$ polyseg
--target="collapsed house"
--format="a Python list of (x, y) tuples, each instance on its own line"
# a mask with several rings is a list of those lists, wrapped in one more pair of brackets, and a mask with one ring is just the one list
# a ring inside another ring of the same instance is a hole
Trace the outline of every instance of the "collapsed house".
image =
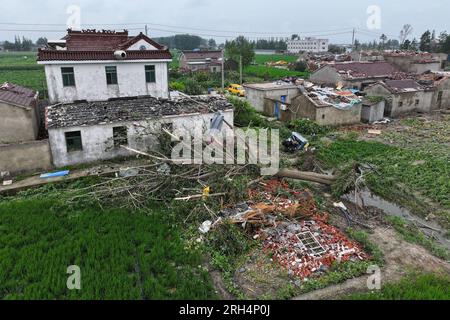
[(183, 51), (180, 57), (180, 69), (186, 71), (197, 72), (195, 71), (217, 72), (221, 72), (222, 66), (222, 51), (218, 50), (214, 51), (202, 51), (199, 50), (195, 51)]
[(433, 91), (432, 106), (432, 110), (446, 109), (450, 109), (450, 72), (427, 72), (417, 76), (416, 80), (419, 84), (428, 89)]
[(421, 52), (401, 51), (396, 51), (392, 52), (385, 52), (383, 55), (385, 60), (395, 66), (401, 70), (406, 73), (419, 74), (429, 71), (440, 71), (444, 69), (447, 61), (448, 55), (446, 54)]
[[(126, 156), (132, 154), (120, 146), (124, 146), (143, 151), (157, 147), (159, 143), (158, 138), (164, 127), (171, 132), (178, 129), (191, 130), (210, 128), (210, 123), (216, 112), (221, 111), (227, 123), (233, 123), (233, 106), (220, 96), (197, 96), (199, 97), (173, 100), (149, 97), (139, 97), (96, 102), (83, 102), (50, 106), (46, 110), (46, 126), (48, 130), (52, 156), (54, 164), (58, 167)], [(222, 131), (228, 129), (224, 127)]]
[(311, 81), (318, 84), (330, 86), (337, 86), (337, 84), (342, 84), (342, 86), (360, 90), (371, 84), (387, 79), (395, 79), (399, 77), (405, 77), (404, 73), (390, 63), (379, 61), (377, 62), (348, 62), (329, 64), (325, 65), (313, 73), (310, 78)]
[(432, 99), (434, 95), (434, 90), (425, 88), (415, 81), (411, 79), (407, 79), (403, 80), (389, 80), (381, 81), (368, 87), (363, 91), (370, 96), (376, 96), (385, 98), (386, 102), (385, 109), (385, 116), (394, 117), (403, 114), (415, 111), (422, 112), (430, 112), (432, 107)]
[(337, 90), (333, 88), (321, 87), (310, 84), (305, 86), (302, 94), (292, 99), (291, 104), (287, 107), (285, 117), (291, 120), (299, 118), (306, 118), (312, 120), (321, 125), (330, 125), (334, 126), (358, 123), (361, 121), (362, 99), (355, 95), (353, 91), (345, 90)]

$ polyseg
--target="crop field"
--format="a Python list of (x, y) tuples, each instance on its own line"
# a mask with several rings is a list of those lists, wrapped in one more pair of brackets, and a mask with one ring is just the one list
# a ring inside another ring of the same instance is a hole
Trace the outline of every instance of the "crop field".
[(296, 76), (304, 78), (309, 78), (309, 72), (302, 72), (294, 71), (283, 69), (261, 65), (257, 66), (252, 65), (247, 67), (243, 70), (245, 74), (261, 78), (265, 78), (269, 80), (277, 80), (284, 77), (291, 76)]
[[(107, 209), (103, 211), (95, 205), (73, 208), (58, 199), (58, 192), (45, 190), (35, 196), (0, 200), (0, 299), (205, 299), (214, 298), (214, 292), (207, 272), (200, 266), (202, 262), (200, 253), (194, 250), (185, 248), (185, 243), (180, 237), (180, 231), (176, 224), (169, 220), (167, 210), (156, 206), (151, 209), (133, 212), (122, 209)], [(78, 265), (81, 271), (81, 290), (68, 290), (66, 284), (68, 277), (67, 266)]]
[(260, 65), (264, 65), (267, 62), (276, 62), (282, 60), (283, 60), (289, 63), (294, 62), (298, 59), (298, 57), (294, 55), (283, 55), (279, 54), (269, 55), (257, 55), (259, 54), (255, 55), (255, 60), (256, 64)]
[(43, 94), (46, 89), (46, 83), (44, 70), (43, 66), (37, 65), (36, 60), (36, 53), (28, 52), (19, 52), (15, 53), (0, 53), (0, 83), (9, 82), (36, 90)]

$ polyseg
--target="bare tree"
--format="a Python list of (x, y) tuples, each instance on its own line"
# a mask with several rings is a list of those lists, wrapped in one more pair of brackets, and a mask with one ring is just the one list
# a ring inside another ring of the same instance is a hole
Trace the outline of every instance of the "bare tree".
[(402, 29), (400, 33), (400, 44), (402, 45), (413, 31), (413, 29), (411, 25), (409, 24), (405, 24)]

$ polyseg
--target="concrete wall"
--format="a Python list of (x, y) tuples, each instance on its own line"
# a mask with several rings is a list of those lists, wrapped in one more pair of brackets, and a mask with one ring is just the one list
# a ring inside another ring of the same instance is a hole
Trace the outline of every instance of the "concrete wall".
[(48, 140), (42, 140), (40, 141), (35, 141), (18, 144), (0, 145), (0, 171), (8, 171), (12, 173), (17, 173), (40, 170), (48, 170), (52, 168), (51, 154)]
[(410, 67), (410, 72), (416, 74), (421, 74), (428, 71), (440, 71), (441, 69), (441, 62), (437, 61), (438, 62), (430, 63), (412, 63)]
[[(164, 117), (160, 119), (152, 119), (147, 121), (133, 122), (126, 122), (85, 127), (77, 127), (49, 129), (49, 139), (55, 167), (92, 162), (99, 160), (110, 159), (121, 156), (127, 156), (133, 154), (123, 149), (118, 149), (114, 148), (113, 139), (113, 127), (124, 126), (128, 127), (128, 146), (134, 149), (145, 151), (150, 149), (158, 145), (158, 135), (161, 131), (161, 124), (172, 124), (174, 130), (179, 129), (193, 130), (195, 128), (209, 128), (213, 114), (196, 114), (192, 115)], [(73, 131), (81, 131), (83, 150), (68, 153), (65, 138), (65, 132), (70, 132)], [(233, 123), (234, 118), (232, 110), (224, 112), (225, 120), (229, 123)], [(222, 130), (230, 130), (225, 124)]]
[[(156, 97), (168, 97), (168, 73), (167, 62), (160, 62), (154, 61), (144, 62), (122, 61), (115, 61), (110, 63), (57, 64), (45, 65), (45, 70), (50, 103), (65, 102), (72, 102), (76, 100), (84, 100), (93, 101), (106, 100), (110, 98), (124, 97), (144, 95), (150, 95)], [(76, 87), (64, 87), (62, 78), (61, 67), (74, 67)], [(117, 71), (118, 85), (107, 85), (105, 67), (108, 66), (117, 66)], [(145, 65), (155, 65), (156, 83), (146, 83), (145, 70)]]
[(361, 112), (361, 120), (364, 122), (372, 123), (373, 122), (381, 120), (384, 118), (385, 102), (384, 100), (376, 104), (370, 105), (365, 105), (363, 104)]
[(34, 107), (27, 108), (13, 105), (5, 102), (0, 102), (0, 144), (6, 144), (27, 141), (31, 141), (37, 138), (39, 126), (36, 108)]
[(385, 116), (395, 117), (402, 114), (409, 113), (414, 111), (425, 112), (430, 112), (432, 109), (432, 102), (434, 95), (434, 91), (423, 91), (423, 90), (408, 92), (392, 93), (383, 86), (381, 85), (375, 85), (371, 87), (366, 89), (365, 91), (368, 95), (373, 96), (377, 96), (384, 97), (386, 101), (385, 110)]
[(437, 71), (441, 70), (441, 62), (439, 61), (432, 63), (414, 63), (422, 57), (408, 56), (385, 56), (385, 60), (398, 68), (402, 71), (408, 73), (413, 73), (420, 74), (427, 71)]
[[(282, 96), (286, 96), (286, 103), (290, 103), (293, 98), (300, 94), (300, 90), (297, 88), (283, 88), (268, 90), (260, 90), (249, 87), (244, 86), (246, 93), (246, 98), (251, 105), (259, 112), (266, 112), (264, 107), (266, 98), (280, 100)], [(273, 117), (273, 113), (268, 115)]]
[(340, 74), (333, 68), (329, 66), (324, 66), (324, 67), (320, 69), (313, 73), (310, 77), (310, 81), (315, 82), (313, 83), (328, 85), (335, 86), (337, 82), (342, 82), (343, 80)]
[[(433, 95), (431, 105), (431, 110), (446, 109), (450, 109), (450, 79), (446, 79), (440, 83), (439, 84), (436, 88), (436, 89), (433, 93)], [(441, 102), (439, 102), (439, 98), (438, 100), (439, 95), (441, 95)]]

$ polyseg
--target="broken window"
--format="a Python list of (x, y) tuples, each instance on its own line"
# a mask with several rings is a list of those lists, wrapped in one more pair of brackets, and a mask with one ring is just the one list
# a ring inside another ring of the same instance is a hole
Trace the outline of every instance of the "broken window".
[(418, 100), (417, 98), (415, 101), (415, 106), (418, 106), (420, 102), (419, 98)]
[(121, 145), (125, 145), (124, 146), (128, 145), (128, 138), (127, 131), (127, 127), (123, 126), (119, 126), (121, 127), (113, 127), (113, 135), (114, 147), (116, 148), (120, 148)]
[(83, 149), (82, 144), (81, 131), (74, 131), (72, 132), (66, 132), (65, 135), (66, 142), (67, 152), (82, 151)]
[(401, 100), (398, 104), (399, 107), (402, 107), (403, 106), (403, 102)]
[(155, 67), (154, 65), (148, 65), (150, 66), (145, 66), (145, 70), (146, 80), (147, 83), (152, 83), (156, 82)]
[(108, 86), (109, 85), (113, 85), (118, 84), (117, 75), (117, 67), (113, 66), (107, 66), (105, 67), (106, 73), (106, 77)]
[(63, 84), (64, 87), (71, 86), (75, 86), (74, 68), (72, 67), (62, 67), (61, 70), (62, 74)]

